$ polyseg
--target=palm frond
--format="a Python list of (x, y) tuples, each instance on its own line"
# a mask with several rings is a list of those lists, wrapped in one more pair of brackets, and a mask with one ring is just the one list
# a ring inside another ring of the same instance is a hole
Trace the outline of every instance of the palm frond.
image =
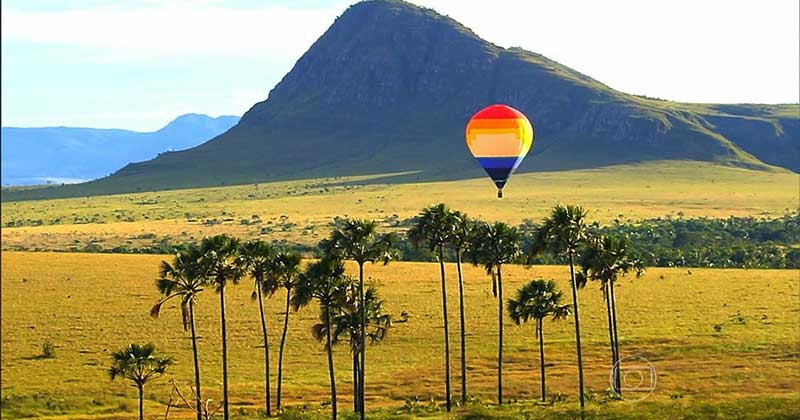
[(325, 324), (320, 322), (315, 324), (311, 327), (312, 336), (318, 341), (324, 341), (326, 337), (327, 328), (326, 328)]

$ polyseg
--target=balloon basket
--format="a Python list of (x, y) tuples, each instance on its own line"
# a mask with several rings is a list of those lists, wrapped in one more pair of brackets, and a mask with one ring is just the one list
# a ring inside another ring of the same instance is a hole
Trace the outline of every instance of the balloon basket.
[(502, 199), (503, 198), (503, 194), (502, 190), (498, 190), (497, 193), (497, 197), (498, 199)]

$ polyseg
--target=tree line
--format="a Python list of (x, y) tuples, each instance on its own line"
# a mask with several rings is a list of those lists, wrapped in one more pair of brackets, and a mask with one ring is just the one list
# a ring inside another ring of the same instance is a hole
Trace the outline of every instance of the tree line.
[[(283, 290), (285, 294), (283, 326), (278, 351), (275, 409), (281, 411), (283, 358), (290, 313), (316, 302), (320, 320), (310, 328), (312, 336), (323, 344), (327, 354), (332, 418), (337, 418), (338, 409), (333, 354), (333, 346), (345, 340), (353, 359), (353, 410), (363, 418), (366, 411), (365, 398), (366, 343), (380, 343), (391, 329), (392, 319), (386, 312), (376, 286), (364, 284), (366, 265), (374, 263), (387, 264), (401, 256), (397, 247), (403, 238), (393, 232), (381, 233), (377, 221), (345, 219), (319, 245), (319, 258), (304, 264), (300, 253), (279, 248), (259, 240), (243, 242), (225, 234), (205, 238), (198, 244), (191, 244), (176, 252), (170, 261), (162, 261), (156, 286), (161, 296), (149, 313), (156, 318), (166, 302), (179, 302), (183, 330), (191, 334), (194, 374), (190, 397), (181, 399), (196, 412), (197, 419), (209, 418), (214, 412), (202, 398), (195, 318), (196, 302), (207, 288), (213, 288), (219, 298), (222, 359), (222, 399), (220, 407), (226, 420), (229, 416), (225, 290), (245, 279), (252, 282), (252, 299), (258, 304), (264, 356), (264, 384), (265, 412), (269, 416), (273, 415), (269, 330), (265, 315), (264, 300)], [(460, 378), (460, 399), (463, 404), (469, 399), (468, 389), (465, 308), (462, 266), (465, 262), (482, 267), (491, 278), (498, 310), (497, 403), (503, 404), (503, 327), (506, 316), (517, 324), (533, 321), (539, 346), (541, 397), (545, 401), (544, 319), (550, 317), (556, 320), (571, 317), (574, 322), (578, 393), (581, 407), (585, 404), (578, 292), (591, 281), (598, 283), (605, 299), (612, 367), (620, 361), (614, 285), (619, 277), (632, 273), (638, 276), (644, 272), (643, 263), (626, 237), (599, 233), (587, 223), (586, 211), (579, 206), (557, 205), (533, 230), (524, 230), (499, 222), (490, 223), (474, 219), (441, 203), (422, 210), (406, 234), (407, 241), (417, 248), (433, 254), (438, 262), (442, 296), (444, 399), (445, 409), (450, 411), (452, 406), (446, 267), (447, 253), (455, 256), (459, 292)], [(142, 415), (142, 389), (147, 380), (164, 375), (173, 359), (157, 356), (152, 345), (132, 344), (114, 354), (110, 376), (129, 378), (140, 391), (140, 419)], [(569, 264), (571, 303), (566, 303), (553, 280), (536, 278), (523, 285), (511, 299), (503, 299), (503, 267), (508, 264), (535, 264), (543, 258), (562, 258)], [(621, 396), (619, 372), (617, 368), (612, 385), (614, 392)], [(357, 263), (357, 273), (348, 273), (344, 264), (345, 259)]]
[[(604, 226), (596, 222), (587, 225), (591, 233), (627, 237), (632, 247), (647, 266), (660, 267), (682, 267), (792, 269), (800, 268), (800, 212), (778, 218), (730, 217), (726, 219), (704, 218), (658, 218), (632, 222), (622, 222), (618, 220)], [(176, 243), (167, 238), (163, 238), (157, 243), (144, 246), (119, 246), (108, 248), (96, 243), (89, 244), (82, 248), (74, 247), (69, 252), (172, 254), (186, 250), (189, 245), (185, 243)], [(398, 259), (404, 261), (436, 261), (436, 253), (424, 248), (418, 248), (406, 237), (398, 236), (395, 247), (398, 251)], [(304, 244), (274, 241), (271, 245), (312, 257), (321, 257), (320, 248)], [(567, 264), (566, 256), (544, 254), (535, 259), (538, 264)], [(516, 227), (528, 237), (538, 228), (539, 222), (532, 220), (526, 220)], [(397, 227), (403, 229), (413, 226), (416, 221), (415, 217), (396, 222)], [(449, 248), (445, 253), (445, 261), (455, 262), (457, 256)], [(336, 218), (340, 221), (332, 225), (335, 229), (344, 219)], [(15, 250), (29, 250), (18, 246)]]

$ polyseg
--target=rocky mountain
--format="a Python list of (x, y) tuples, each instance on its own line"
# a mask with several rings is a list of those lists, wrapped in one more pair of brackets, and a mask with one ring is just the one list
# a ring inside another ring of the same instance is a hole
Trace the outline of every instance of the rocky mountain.
[(63, 127), (27, 128), (3, 127), (0, 136), (2, 147), (2, 185), (28, 185), (85, 181), (106, 176), (128, 163), (148, 160), (165, 151), (181, 150), (196, 146), (226, 131), (238, 122), (239, 116), (223, 116), (216, 118), (198, 114), (187, 114), (178, 117), (156, 132), (138, 132), (125, 130)]
[(505, 103), (522, 111), (532, 122), (537, 133), (532, 151), (519, 168), (520, 172), (593, 167), (656, 160), (695, 160), (775, 171), (774, 165), (800, 172), (800, 105), (726, 105), (678, 103), (626, 94), (536, 53), (517, 48), (504, 49), (482, 39), (461, 24), (434, 11), (397, 0), (362, 1), (348, 8), (299, 60), (263, 102), (255, 104), (232, 129), (206, 143), (184, 151), (165, 153), (152, 160), (128, 165), (107, 178), (81, 185), (16, 193), (15, 198), (80, 195), (348, 175), (406, 173), (388, 181), (451, 179), (484, 176), (464, 146), (464, 126), (473, 113), (491, 103)]

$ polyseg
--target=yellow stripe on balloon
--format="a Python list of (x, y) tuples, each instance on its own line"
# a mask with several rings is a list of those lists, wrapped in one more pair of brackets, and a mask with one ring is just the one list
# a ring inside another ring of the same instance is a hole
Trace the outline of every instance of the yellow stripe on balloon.
[(491, 133), (470, 133), (471, 140), (468, 145), (474, 155), (484, 157), (516, 157), (520, 155), (524, 145), (514, 133), (510, 133), (506, 130), (505, 132)]
[(520, 124), (522, 128), (521, 138), (522, 142), (522, 146), (520, 155), (524, 157), (529, 151), (533, 143), (533, 136), (534, 138), (533, 127), (527, 119), (520, 119)]

